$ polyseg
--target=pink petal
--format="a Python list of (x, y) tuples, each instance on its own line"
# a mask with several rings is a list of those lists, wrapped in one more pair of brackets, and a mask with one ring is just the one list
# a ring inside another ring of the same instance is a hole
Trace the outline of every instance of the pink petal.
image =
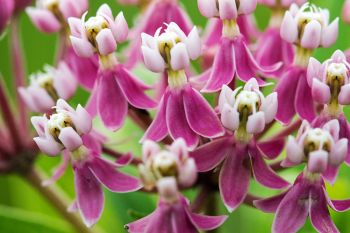
[(246, 129), (249, 134), (255, 134), (260, 133), (264, 130), (265, 126), (265, 116), (263, 112), (261, 111), (259, 112), (258, 112), (249, 116), (248, 119)]
[(338, 140), (333, 147), (329, 155), (329, 162), (331, 165), (338, 166), (345, 161), (346, 155), (347, 155), (348, 145), (348, 139), (344, 138), (343, 138), (339, 140)]
[(298, 26), (293, 17), (289, 11), (286, 11), (281, 25), (281, 30), (280, 34), (283, 39), (290, 43), (294, 43), (297, 39), (298, 35)]
[(257, 146), (258, 148), (267, 158), (272, 160), (273, 159), (277, 158), (281, 153), (284, 148), (285, 143), (284, 140), (285, 139), (274, 139), (272, 140), (264, 141), (257, 143)]
[(127, 113), (128, 107), (127, 102), (123, 93), (118, 84), (115, 80), (114, 74), (106, 70), (102, 75), (104, 76), (98, 81), (98, 102), (97, 102), (99, 114), (103, 122), (106, 127), (113, 131), (121, 127), (124, 122)]
[(316, 59), (312, 57), (309, 59), (309, 63), (307, 69), (307, 81), (310, 87), (312, 87), (313, 79), (315, 78), (321, 80), (322, 77), (320, 77), (320, 71), (322, 68), (322, 64)]
[(116, 31), (115, 38), (118, 43), (124, 42), (127, 38), (129, 30), (128, 25), (124, 17), (123, 12), (121, 12), (116, 16), (115, 21), (115, 28), (119, 30)]
[(211, 18), (217, 15), (217, 10), (216, 1), (214, 0), (198, 0), (198, 6), (199, 10), (203, 16), (208, 17), (206, 18)]
[(36, 106), (41, 112), (45, 112), (51, 109), (55, 104), (54, 100), (52, 99), (44, 89), (30, 86), (27, 90), (30, 95), (31, 95), (33, 101)]
[(188, 216), (193, 224), (194, 225), (199, 229), (201, 230), (208, 231), (218, 228), (220, 226), (226, 221), (227, 217), (228, 216), (223, 215), (219, 216), (208, 216), (199, 214), (191, 213), (188, 211), (186, 211)]
[[(95, 84), (88, 100), (85, 108), (90, 115), (90, 116), (95, 117), (97, 115), (98, 111), (98, 96), (99, 86), (99, 82), (98, 79), (95, 83)], [(102, 78), (104, 77), (100, 77), (100, 79)]]
[(80, 37), (84, 31), (84, 27), (83, 29), (81, 19), (73, 17), (69, 17), (71, 18), (68, 18), (68, 23), (70, 28), (71, 34), (72, 36), (76, 37)]
[(47, 154), (51, 156), (54, 156), (60, 153), (62, 149), (62, 146), (56, 142), (52, 139), (43, 138), (39, 137), (38, 137), (33, 138), (33, 139), (39, 148), (42, 152)]
[(286, 156), (289, 161), (293, 164), (300, 164), (302, 161), (304, 157), (304, 152), (302, 146), (300, 145), (299, 144), (293, 136), (289, 136), (288, 139), (286, 147)]
[(229, 212), (231, 212), (237, 208), (241, 204), (245, 197), (248, 191), (249, 182), (250, 176), (250, 169), (249, 160), (246, 159), (246, 155), (247, 151), (241, 148), (242, 149), (233, 150), (229, 151), (231, 152), (226, 158), (220, 172), (219, 181), (219, 185), (221, 197), (225, 205)]
[(316, 199), (318, 200), (313, 201), (311, 206), (310, 209), (310, 218), (311, 222), (314, 227), (318, 232), (336, 233), (340, 232), (339, 231), (332, 220), (330, 216), (330, 214), (327, 207), (327, 199), (322, 189), (316, 191), (318, 192), (313, 195), (318, 198)]
[(102, 147), (101, 149), (102, 143), (103, 141), (100, 140), (96, 134), (97, 134), (96, 132), (92, 131), (91, 133), (82, 135), (83, 144), (88, 148), (98, 154), (101, 154)]
[(72, 115), (72, 119), (74, 123), (74, 124), (80, 132), (85, 134), (89, 132), (92, 128), (92, 120), (90, 115), (80, 104), (77, 106), (76, 113), (77, 114)]
[(160, 73), (158, 72), (163, 72), (165, 68), (165, 64), (164, 60), (158, 51), (155, 50), (145, 46), (142, 46), (141, 49), (142, 49), (143, 59), (146, 67), (153, 72)]
[(194, 27), (188, 35), (188, 39), (185, 41), (189, 57), (193, 60), (197, 59), (201, 54), (202, 50), (201, 41), (198, 31), (196, 27)]
[(284, 103), (278, 105), (278, 111), (276, 117), (276, 118), (284, 124), (288, 124), (292, 119), (295, 114), (294, 102), (298, 81), (300, 79), (301, 73), (302, 72), (299, 68), (293, 67), (286, 71), (286, 72), (281, 78), (276, 87), (276, 91), (278, 94), (278, 103)]
[(71, 127), (67, 127), (60, 130), (59, 139), (65, 147), (67, 149), (70, 151), (73, 151), (79, 148), (83, 143), (83, 142), (79, 134)]
[(343, 86), (342, 85), (341, 90), (338, 97), (339, 103), (342, 105), (349, 105), (350, 103), (350, 84), (347, 84)]
[(212, 71), (208, 82), (202, 91), (207, 92), (215, 92), (221, 89), (222, 85), (226, 84), (226, 85), (230, 83), (233, 79), (236, 71), (233, 47), (231, 39), (222, 38), (219, 50), (216, 55), (215, 58)]
[(295, 106), (296, 111), (302, 119), (308, 120), (310, 123), (316, 116), (316, 114), (314, 105), (311, 92), (311, 88), (308, 86), (305, 73), (302, 73), (302, 74), (299, 78), (298, 86), (296, 91), (295, 102), (294, 104)]
[(235, 1), (227, 0), (218, 0), (217, 2), (219, 11), (220, 19), (225, 20), (227, 19), (228, 20), (236, 19), (238, 15), (237, 10), (238, 6), (237, 8)]
[(157, 113), (154, 120), (153, 121), (150, 126), (145, 133), (141, 141), (145, 141), (143, 140), (148, 139), (155, 141), (158, 141), (163, 139), (164, 138), (165, 138), (168, 133), (168, 130), (166, 120), (166, 112), (169, 95), (169, 91), (165, 91), (167, 92), (165, 93), (160, 101)]
[(229, 151), (234, 150), (232, 143), (233, 145), (232, 138), (228, 137), (224, 137), (219, 139), (213, 140), (213, 141), (199, 147), (197, 149), (192, 152), (190, 152), (190, 155), (195, 161), (199, 172), (205, 172), (213, 169), (217, 166), (232, 152)]
[(96, 41), (98, 48), (99, 53), (102, 55), (106, 55), (110, 54), (114, 52), (117, 46), (117, 45), (111, 30), (106, 28), (107, 29), (102, 29), (97, 35), (96, 37)]
[(28, 92), (26, 88), (22, 87), (19, 87), (18, 90), (17, 90), (22, 100), (28, 108), (32, 111), (36, 112), (40, 112), (40, 110), (34, 101), (32, 97), (29, 92)]
[(187, 51), (186, 46), (184, 43), (178, 43), (171, 49), (170, 53), (171, 59), (170, 64), (171, 62), (171, 68), (174, 70), (182, 70), (188, 67), (190, 59)]
[(303, 34), (301, 39), (301, 43), (302, 47), (309, 49), (314, 49), (320, 46), (321, 40), (321, 36), (322, 30), (321, 26), (319, 22), (315, 20), (313, 20), (310, 22), (305, 26)]
[(338, 23), (339, 25), (339, 18), (336, 18), (333, 22), (323, 29), (322, 34), (322, 39), (321, 43), (323, 47), (329, 47), (336, 42), (339, 33), (338, 32), (339, 28)]
[(287, 187), (290, 185), (289, 183), (275, 173), (266, 163), (257, 148), (250, 148), (249, 152), (252, 158), (253, 167), (253, 171), (255, 179), (261, 184), (267, 187), (275, 189), (279, 189)]
[(314, 151), (310, 153), (309, 152), (308, 166), (307, 166), (309, 171), (313, 173), (321, 173), (325, 171), (326, 171), (327, 167), (328, 159), (328, 154), (326, 151), (320, 150), (318, 151)]
[(111, 9), (108, 4), (105, 3), (101, 5), (98, 9), (96, 13), (96, 15), (101, 15), (105, 16), (109, 18), (113, 18), (112, 10)]
[(250, 14), (254, 12), (256, 8), (257, 4), (257, 1), (255, 0), (247, 0), (249, 1), (244, 1), (240, 2), (239, 9), (238, 9), (240, 14)]
[(280, 194), (266, 199), (258, 200), (254, 201), (254, 206), (263, 211), (269, 213), (273, 213), (277, 211), (278, 207), (288, 192), (290, 190), (287, 190), (287, 191)]
[(30, 120), (37, 133), (40, 137), (45, 137), (45, 124), (46, 124), (48, 120), (46, 116), (32, 116)]
[(94, 52), (94, 49), (90, 42), (84, 39), (78, 38), (79, 37), (70, 36), (70, 41), (71, 39), (72, 46), (76, 54), (77, 54), (82, 57), (89, 57), (93, 56)]
[(319, 80), (315, 78), (312, 83), (312, 95), (313, 99), (319, 103), (324, 104), (325, 104), (329, 103), (331, 96), (331, 94), (329, 86)]
[[(215, 112), (204, 98), (199, 92), (194, 89), (189, 85), (185, 89), (183, 93), (183, 98), (185, 111), (187, 120), (189, 125), (193, 131), (200, 135), (205, 137), (212, 138), (220, 136), (224, 134), (224, 131), (218, 118)], [(207, 123), (210, 122), (210, 124)]]
[(235, 131), (239, 126), (239, 113), (232, 107), (227, 104), (225, 104), (221, 112), (221, 121), (224, 127), (231, 130), (231, 131)]
[(309, 200), (308, 202), (309, 196), (308, 189), (305, 189), (305, 186), (297, 182), (290, 190), (283, 199), (278, 207), (273, 224), (272, 229), (274, 233), (287, 233), (297, 232), (304, 224), (308, 215), (309, 209)]
[(155, 102), (145, 94), (144, 93), (145, 85), (135, 77), (127, 70), (124, 67), (120, 66), (115, 75), (116, 80), (128, 102), (132, 105), (137, 108), (145, 109), (154, 108), (157, 106), (157, 103)]
[(55, 169), (52, 176), (48, 179), (43, 181), (42, 184), (44, 186), (48, 186), (52, 184), (63, 176), (64, 172), (65, 172), (69, 162), (70, 161), (69, 152), (65, 150), (63, 153), (61, 162)]
[(101, 158), (95, 157), (89, 166), (91, 171), (101, 183), (107, 187), (110, 191), (119, 193), (130, 192), (135, 191), (141, 188), (140, 181), (134, 177), (124, 174), (116, 170), (116, 165)]
[(198, 142), (198, 137), (196, 133), (190, 128), (189, 123), (186, 117), (186, 113), (184, 107), (183, 90), (175, 90), (170, 92), (170, 94), (166, 108), (166, 119), (167, 127), (172, 138), (175, 139), (182, 137), (186, 142), (189, 147), (194, 147)]
[(339, 169), (337, 166), (328, 165), (326, 171), (322, 173), (322, 175), (326, 181), (327, 180), (332, 186), (334, 184), (338, 175)]
[(56, 18), (50, 11), (44, 9), (40, 9), (32, 7), (27, 7), (26, 11), (31, 20), (39, 30), (45, 33), (51, 33), (56, 32), (61, 28), (61, 24)]
[(104, 195), (101, 186), (98, 181), (86, 165), (81, 167), (74, 167), (75, 179), (75, 190), (77, 197), (77, 201), (80, 212), (84, 222), (89, 228), (96, 223), (100, 219), (104, 205)]
[(323, 186), (323, 191), (324, 195), (326, 198), (329, 206), (334, 210), (338, 212), (342, 212), (346, 211), (350, 209), (350, 199), (342, 200), (331, 200), (328, 196), (326, 189)]
[(133, 233), (145, 233), (145, 231), (155, 218), (159, 217), (157, 210), (156, 211), (145, 217), (144, 217), (126, 225), (125, 224), (125, 228), (128, 232)]
[(277, 113), (278, 105), (278, 97), (276, 92), (274, 92), (266, 96), (265, 100), (262, 104), (260, 108), (264, 113), (265, 117), (265, 122), (266, 124), (271, 123), (274, 119)]
[(70, 17), (77, 17), (81, 16), (78, 14), (80, 14), (79, 10), (75, 1), (65, 0), (60, 0), (59, 7), (60, 12), (62, 13), (64, 18), (68, 19)]

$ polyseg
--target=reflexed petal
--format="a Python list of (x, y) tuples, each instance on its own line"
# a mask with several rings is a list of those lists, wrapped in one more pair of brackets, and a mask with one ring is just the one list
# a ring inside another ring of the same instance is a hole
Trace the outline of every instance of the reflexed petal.
[(111, 30), (106, 28), (107, 29), (102, 29), (97, 35), (96, 37), (96, 41), (98, 48), (99, 53), (102, 55), (106, 55), (110, 54), (114, 52), (117, 46), (117, 45)]
[(156, 211), (147, 216), (137, 220), (124, 226), (124, 227), (128, 232), (133, 233), (144, 233), (146, 228), (152, 223), (152, 221), (155, 217), (159, 217), (157, 214), (157, 209)]
[(283, 199), (277, 209), (272, 228), (272, 232), (277, 233), (288, 233), (297, 232), (304, 224), (308, 215), (309, 209), (309, 193), (305, 186), (299, 183), (297, 183), (292, 187)]
[(326, 181), (327, 180), (332, 186), (334, 184), (338, 175), (339, 168), (336, 166), (328, 165), (326, 171), (322, 173), (322, 175)]
[(281, 78), (276, 87), (276, 91), (278, 94), (278, 104), (279, 102), (276, 118), (284, 124), (288, 124), (292, 119), (295, 114), (294, 101), (298, 82), (300, 78), (301, 74), (301, 70), (293, 67), (288, 70), (285, 73)]
[(234, 147), (232, 147), (232, 139), (229, 137), (224, 137), (219, 139), (213, 140), (213, 141), (199, 147), (195, 150), (192, 152), (190, 152), (190, 156), (195, 159), (196, 164), (199, 172), (203, 172), (211, 170), (217, 166), (225, 159), (227, 155), (230, 155), (232, 150), (234, 150)]
[(269, 159), (274, 159), (278, 157), (281, 153), (284, 147), (285, 143), (284, 144), (284, 139), (275, 139), (273, 140), (264, 141), (257, 143), (257, 145), (258, 149)]
[(311, 88), (308, 86), (305, 72), (303, 72), (301, 76), (299, 78), (298, 86), (296, 92), (295, 100), (294, 105), (296, 111), (302, 119), (308, 120), (310, 123), (316, 116), (316, 114), (314, 104), (312, 97)]
[(137, 108), (145, 109), (154, 108), (157, 106), (157, 103), (155, 102), (149, 97), (145, 94), (144, 93), (145, 85), (135, 77), (127, 70), (121, 66), (120, 66), (116, 73), (116, 80), (120, 87), (126, 98), (130, 104)]
[(321, 190), (317, 190), (318, 193), (314, 194), (317, 198), (317, 200), (313, 201), (310, 207), (310, 218), (311, 222), (314, 227), (318, 232), (337, 233), (339, 232), (337, 228), (331, 218), (330, 215), (329, 211), (327, 207), (327, 199), (322, 189)]
[(194, 147), (198, 142), (198, 136), (190, 127), (188, 121), (186, 117), (186, 113), (184, 107), (183, 90), (176, 90), (171, 92), (168, 101), (166, 108), (166, 122), (169, 132), (173, 139), (181, 138), (182, 137), (186, 142), (189, 147)]
[(236, 70), (232, 41), (229, 39), (221, 38), (221, 44), (219, 50), (215, 56), (214, 62), (211, 74), (207, 84), (202, 91), (205, 92), (214, 92), (220, 90), (223, 85), (228, 84), (233, 80)]
[(127, 102), (123, 93), (118, 84), (115, 80), (113, 72), (106, 72), (98, 82), (98, 102), (97, 102), (99, 114), (103, 122), (106, 127), (113, 131), (121, 127), (124, 122), (127, 113), (128, 107)]
[(198, 214), (192, 213), (188, 211), (186, 211), (188, 216), (190, 219), (193, 225), (194, 225), (199, 229), (206, 231), (212, 230), (217, 228), (223, 224), (226, 220), (227, 218), (228, 217), (224, 215), (218, 216), (209, 216)]
[(104, 205), (104, 195), (101, 186), (98, 181), (93, 174), (88, 168), (88, 167), (84, 165), (81, 167), (74, 167), (75, 177), (75, 190), (77, 197), (77, 201), (80, 212), (84, 222), (89, 228), (98, 221), (101, 216)]
[(112, 164), (112, 163), (101, 158), (95, 157), (91, 162), (89, 166), (90, 169), (99, 181), (107, 187), (110, 191), (119, 193), (130, 192), (135, 191), (141, 188), (141, 184), (139, 180), (134, 177), (124, 174), (116, 170), (116, 164)]
[(269, 213), (273, 213), (277, 211), (278, 207), (288, 192), (290, 190), (287, 190), (287, 191), (280, 194), (266, 199), (258, 200), (254, 201), (254, 206), (263, 211)]
[[(193, 131), (200, 135), (205, 137), (212, 138), (220, 136), (224, 134), (224, 131), (218, 118), (215, 112), (204, 98), (199, 92), (194, 89), (189, 85), (185, 89), (183, 93), (183, 99), (186, 116), (189, 125)], [(210, 124), (207, 123), (210, 122)]]
[(235, 209), (241, 204), (245, 197), (248, 191), (249, 182), (250, 176), (250, 169), (249, 160), (247, 160), (246, 149), (240, 149), (238, 150), (232, 150), (230, 154), (226, 158), (220, 172), (219, 181), (220, 194), (223, 201), (225, 205), (229, 212), (231, 212)]
[(169, 91), (167, 90), (160, 101), (157, 113), (153, 121), (145, 133), (142, 139), (141, 138), (141, 142), (147, 139), (155, 141), (163, 140), (161, 139), (165, 138), (168, 133), (168, 130), (166, 120), (166, 112), (168, 99), (169, 95)]
[(275, 189), (279, 189), (287, 187), (290, 185), (289, 183), (275, 173), (266, 163), (257, 148), (252, 148), (248, 150), (251, 157), (252, 157), (253, 171), (255, 179), (261, 184), (267, 187)]

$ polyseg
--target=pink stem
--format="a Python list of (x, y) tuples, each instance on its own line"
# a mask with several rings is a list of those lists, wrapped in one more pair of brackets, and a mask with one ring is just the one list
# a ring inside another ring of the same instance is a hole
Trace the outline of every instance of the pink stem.
[(28, 135), (29, 127), (28, 129), (29, 124), (28, 119), (28, 112), (26, 107), (17, 90), (18, 87), (25, 86), (25, 70), (23, 58), (23, 51), (21, 47), (19, 31), (19, 16), (16, 16), (13, 20), (12, 25), (11, 44), (12, 62), (12, 66), (14, 78), (14, 84), (19, 113), (19, 117), (21, 126), (21, 135)]

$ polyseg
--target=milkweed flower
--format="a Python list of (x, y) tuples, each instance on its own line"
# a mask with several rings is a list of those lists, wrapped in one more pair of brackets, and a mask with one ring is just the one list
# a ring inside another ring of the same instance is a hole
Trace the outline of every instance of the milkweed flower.
[(274, 119), (277, 109), (277, 93), (272, 93), (266, 97), (260, 92), (257, 80), (252, 77), (245, 85), (243, 89), (239, 88), (233, 91), (228, 86), (223, 86), (219, 99), (219, 107), (222, 123), (228, 131), (225, 136), (214, 140), (198, 148), (190, 154), (195, 160), (199, 172), (207, 172), (223, 164), (220, 170), (219, 183), (220, 195), (227, 209), (231, 212), (239, 206), (243, 201), (248, 191), (250, 176), (252, 172), (256, 180), (263, 185), (272, 188), (279, 189), (287, 187), (290, 184), (277, 175), (266, 163), (264, 158), (273, 159), (277, 157), (283, 149), (284, 143), (284, 139), (278, 139), (261, 142), (257, 142), (254, 138), (254, 134), (258, 134), (264, 130), (266, 124), (270, 123)]
[(272, 14), (269, 23), (268, 27), (264, 31), (258, 39), (256, 48), (255, 56), (258, 63), (264, 65), (271, 65), (275, 64), (279, 62), (283, 62), (283, 66), (275, 73), (276, 77), (280, 77), (284, 72), (287, 67), (292, 63), (294, 58), (294, 54), (293, 45), (282, 39), (280, 33), (280, 29), (283, 18), (284, 12), (289, 8), (292, 3), (299, 5), (305, 4), (306, 0), (290, 0), (284, 1), (264, 0), (260, 0), (259, 3), (273, 8)]
[(178, 188), (190, 187), (196, 181), (197, 173), (196, 166), (193, 159), (188, 156), (188, 148), (184, 140), (180, 138), (176, 140), (165, 150), (161, 150), (159, 146), (154, 142), (150, 141), (146, 141), (143, 145), (143, 164), (138, 165), (145, 188), (150, 190), (156, 188), (160, 196), (157, 208), (153, 213), (141, 219), (126, 225), (125, 228), (131, 233), (136, 233), (143, 232), (147, 233), (156, 232), (173, 232), (180, 229), (184, 232), (198, 232), (198, 229), (205, 230), (211, 230), (217, 228), (226, 220), (227, 216), (207, 216), (194, 213), (190, 210), (189, 201), (183, 195), (179, 193)]
[(170, 176), (175, 177), (178, 185), (183, 188), (192, 186), (196, 180), (197, 176), (197, 171), (195, 163), (193, 159), (189, 157), (188, 152), (188, 148), (185, 142), (182, 138), (179, 138), (174, 141), (166, 150), (162, 150), (157, 143), (148, 140), (143, 143), (142, 152), (142, 159), (143, 163), (139, 165), (139, 169), (144, 186), (146, 189), (151, 190), (155, 188), (158, 181), (159, 180), (165, 177), (169, 177)]
[(282, 76), (276, 87), (276, 91), (279, 93), (278, 97), (280, 102), (285, 104), (279, 105), (277, 116), (278, 120), (285, 124), (289, 123), (297, 111), (301, 118), (311, 121), (316, 117), (314, 104), (312, 98), (311, 90), (307, 83), (306, 70), (309, 60), (313, 50), (319, 47), (329, 47), (334, 43), (338, 35), (338, 23), (339, 19), (337, 18), (331, 23), (329, 23), (329, 14), (328, 10), (318, 8), (312, 4), (306, 3), (300, 8), (294, 4), (290, 8), (285, 14), (282, 22), (280, 34), (283, 39), (288, 42), (296, 45), (296, 53), (293, 64), (285, 70), (287, 71)]
[(58, 60), (62, 60), (66, 62), (78, 79), (79, 83), (86, 89), (91, 90), (96, 79), (98, 67), (98, 60), (96, 56), (88, 58), (80, 57), (75, 53), (69, 40), (70, 30), (68, 23), (68, 17), (81, 17), (88, 8), (88, 1), (84, 0), (73, 1), (61, 0), (36, 0), (36, 7), (29, 7), (25, 10), (35, 26), (41, 31), (45, 33), (53, 33), (58, 32), (62, 35), (60, 43), (63, 50), (58, 52), (60, 56)]
[(286, 166), (294, 166), (305, 161), (306, 165), (303, 173), (299, 175), (292, 187), (282, 194), (266, 199), (253, 202), (257, 207), (266, 212), (276, 212), (273, 227), (273, 232), (282, 233), (297, 232), (303, 225), (309, 215), (313, 227), (319, 232), (339, 232), (335, 225), (331, 219), (327, 206), (329, 205), (333, 210), (340, 212), (350, 209), (350, 200), (331, 200), (326, 191), (323, 177), (334, 182), (336, 175), (337, 167), (344, 161), (347, 148), (347, 139), (342, 139), (338, 140), (339, 126), (337, 120), (332, 120), (323, 126), (323, 128), (313, 128), (304, 120), (296, 138), (290, 136), (287, 145), (287, 156), (281, 165)]
[[(331, 58), (327, 60), (322, 64), (314, 58), (311, 58), (308, 66), (307, 73), (308, 83), (312, 90), (312, 98), (317, 102), (324, 105), (324, 108), (321, 113), (311, 124), (315, 127), (320, 127), (332, 119), (337, 120), (340, 126), (339, 137), (342, 138), (346, 138), (350, 141), (350, 133), (349, 126), (343, 111), (343, 105), (349, 105), (350, 93), (349, 73), (350, 67), (349, 63), (346, 60), (345, 54), (339, 50), (338, 50), (333, 53)], [(348, 145), (348, 154), (345, 162), (350, 165), (350, 145)]]
[(345, 22), (349, 24), (350, 24), (350, 1), (348, 0), (346, 0), (344, 4), (342, 13), (342, 17), (344, 21)]
[(192, 87), (186, 76), (185, 69), (189, 67), (190, 61), (199, 57), (201, 53), (201, 42), (195, 26), (187, 36), (178, 25), (172, 22), (167, 27), (162, 34), (160, 27), (155, 35), (142, 34), (142, 39), (143, 43), (142, 50), (145, 64), (148, 69), (154, 72), (162, 72), (166, 71), (168, 75), (168, 86), (159, 104), (157, 114), (154, 120), (144, 135), (143, 140), (148, 139), (158, 141), (164, 138), (169, 133), (173, 139), (182, 138), (186, 141), (188, 146), (193, 147), (198, 144), (198, 135), (210, 138), (221, 136), (224, 132), (219, 120), (214, 111), (199, 92)]
[(128, 33), (128, 26), (122, 12), (114, 19), (110, 8), (106, 3), (99, 8), (95, 17), (92, 17), (85, 21), (85, 14), (82, 19), (74, 18), (69, 18), (69, 23), (72, 33), (71, 40), (74, 50), (79, 56), (88, 57), (98, 54), (100, 59), (100, 68), (98, 74), (97, 80), (92, 91), (88, 107), (89, 112), (94, 115), (98, 112), (105, 126), (112, 130), (120, 128), (124, 122), (128, 109), (128, 103), (137, 108), (146, 109), (156, 107), (156, 103), (143, 92), (150, 88), (144, 84), (135, 77), (125, 68), (123, 64), (119, 64), (114, 54), (117, 44), (126, 40)]
[(198, 214), (191, 212), (188, 200), (178, 192), (175, 179), (172, 177), (168, 177), (160, 180), (157, 185), (160, 196), (157, 208), (153, 213), (141, 219), (126, 225), (125, 228), (131, 233), (138, 233), (145, 232), (143, 233), (160, 232), (173, 232), (181, 230), (183, 232), (199, 232), (198, 229), (206, 231), (215, 229), (223, 224), (227, 217), (228, 216), (209, 216)]
[(142, 54), (139, 48), (143, 45), (140, 37), (143, 32), (150, 35), (154, 35), (160, 26), (161, 28), (164, 23), (168, 24), (172, 22), (176, 23), (181, 29), (187, 35), (191, 30), (193, 26), (187, 13), (182, 9), (178, 0), (152, 0), (147, 7), (142, 17), (138, 19), (137, 25), (133, 30), (131, 34), (132, 43), (128, 51), (128, 59), (126, 63), (127, 67), (132, 68), (136, 63), (142, 59)]
[(44, 72), (35, 73), (30, 76), (30, 85), (27, 87), (19, 87), (18, 90), (23, 100), (30, 109), (35, 112), (40, 112), (44, 113), (49, 112), (59, 98), (67, 100), (73, 96), (77, 87), (77, 79), (65, 62), (60, 62), (57, 68), (52, 67), (47, 65), (44, 68)]
[(101, 216), (104, 204), (104, 197), (101, 185), (114, 192), (129, 192), (137, 190), (142, 187), (139, 180), (131, 176), (122, 173), (116, 170), (127, 163), (113, 163), (100, 157), (101, 151), (100, 144), (92, 131), (92, 121), (90, 116), (86, 110), (79, 104), (76, 111), (63, 100), (59, 99), (55, 108), (55, 113), (49, 116), (36, 117), (32, 117), (31, 121), (38, 134), (34, 139), (40, 150), (53, 157), (63, 151), (63, 162), (55, 172), (53, 177), (43, 184), (48, 185), (54, 181), (61, 177), (67, 166), (69, 161), (71, 162), (75, 176), (75, 189), (77, 197), (76, 205), (86, 225), (89, 227), (96, 223)]
[[(222, 36), (219, 50), (215, 56), (213, 66), (210, 70), (203, 73), (201, 79), (208, 80), (202, 91), (207, 92), (214, 92), (220, 90), (223, 84), (228, 85), (234, 78), (236, 76), (243, 81), (247, 81), (259, 73), (267, 75), (271, 74), (279, 68), (281, 64), (276, 64), (269, 67), (263, 67), (259, 64), (258, 64), (249, 50), (237, 24), (237, 19), (238, 15), (242, 15), (251, 14), (256, 8), (257, 1), (238, 1), (237, 6), (235, 1), (198, 0), (198, 6), (202, 15), (208, 18), (218, 17), (222, 20), (223, 26)], [(257, 78), (260, 84), (264, 83), (263, 79)]]

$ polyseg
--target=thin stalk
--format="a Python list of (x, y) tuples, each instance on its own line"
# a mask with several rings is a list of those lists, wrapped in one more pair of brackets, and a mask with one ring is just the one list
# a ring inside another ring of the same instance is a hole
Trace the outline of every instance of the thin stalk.
[(72, 213), (67, 211), (69, 204), (68, 198), (66, 196), (57, 186), (50, 186), (46, 187), (42, 186), (43, 177), (42, 172), (34, 168), (24, 175), (24, 179), (36, 189), (39, 193), (45, 197), (50, 204), (55, 207), (60, 214), (73, 226), (77, 233), (101, 233), (98, 229), (87, 228), (77, 213)]
[[(119, 152), (106, 147), (102, 147), (102, 152), (110, 156), (118, 159), (123, 156), (123, 154)], [(134, 157), (130, 163), (130, 164), (135, 165), (137, 165), (143, 162), (139, 159)]]
[(21, 126), (21, 135), (28, 135), (29, 130), (28, 111), (25, 104), (19, 95), (17, 88), (25, 85), (25, 70), (24, 63), (23, 52), (20, 40), (19, 25), (19, 16), (15, 16), (12, 23), (11, 38), (11, 51), (12, 67), (14, 78), (14, 86), (16, 95), (16, 99), (18, 104), (19, 117)]
[(15, 148), (16, 149), (20, 149), (21, 145), (21, 136), (20, 138), (18, 127), (15, 120), (15, 116), (12, 111), (10, 107), (9, 101), (10, 101), (6, 94), (5, 85), (2, 77), (0, 74), (0, 111), (1, 111), (4, 122), (11, 136), (12, 142)]
[(289, 126), (285, 128), (278, 133), (271, 137), (271, 139), (280, 139), (285, 137), (291, 134), (297, 130), (297, 128), (298, 130), (300, 126), (302, 122), (302, 121), (303, 120), (299, 119), (297, 120)]
[(199, 191), (191, 206), (191, 210), (198, 213), (199, 212), (203, 209), (204, 205), (205, 204), (207, 203), (207, 199), (209, 191), (207, 187), (205, 186), (203, 186)]

